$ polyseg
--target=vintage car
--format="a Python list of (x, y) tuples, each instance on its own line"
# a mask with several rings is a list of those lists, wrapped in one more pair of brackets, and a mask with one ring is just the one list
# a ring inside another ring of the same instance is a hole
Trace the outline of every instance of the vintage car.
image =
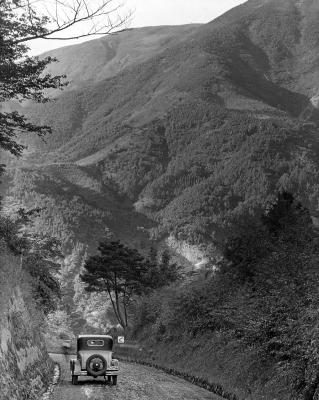
[(78, 384), (78, 377), (82, 376), (90, 376), (94, 378), (103, 377), (110, 383), (117, 385), (117, 377), (119, 370), (119, 365), (118, 360), (112, 358), (113, 338), (108, 335), (79, 335), (77, 339), (77, 359), (70, 359), (70, 367), (72, 378), (72, 384)]

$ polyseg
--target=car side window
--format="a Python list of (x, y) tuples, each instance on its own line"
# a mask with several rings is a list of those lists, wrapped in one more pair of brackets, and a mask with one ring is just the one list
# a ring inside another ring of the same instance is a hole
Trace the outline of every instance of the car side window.
[(103, 347), (104, 345), (104, 341), (102, 340), (91, 339), (87, 341), (87, 345), (90, 346), (98, 346)]

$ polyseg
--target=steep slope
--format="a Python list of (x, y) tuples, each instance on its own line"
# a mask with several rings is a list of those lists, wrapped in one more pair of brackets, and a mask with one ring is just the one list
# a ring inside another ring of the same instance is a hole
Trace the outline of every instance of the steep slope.
[(0, 329), (0, 382), (1, 386), (0, 399), (5, 400), (9, 399), (14, 400), (26, 399), (35, 400), (44, 392), (50, 381), (53, 368), (53, 363), (49, 358), (40, 333), (43, 324), (42, 317), (34, 307), (34, 300), (30, 295), (29, 279), (26, 274), (21, 268), (21, 259), (11, 254), (1, 242), (0, 261)]
[[(146, 28), (122, 32), (117, 35), (52, 52), (62, 61), (49, 67), (54, 74), (67, 72), (73, 82), (53, 103), (40, 106), (26, 106), (25, 110), (34, 120), (51, 124), (54, 128), (53, 135), (44, 142), (33, 140), (25, 159), (25, 171), (37, 169), (37, 174), (43, 174), (43, 165), (58, 165), (66, 177), (70, 162), (75, 170), (91, 169), (103, 184), (102, 197), (109, 186), (130, 203), (129, 212), (134, 208), (158, 224), (150, 230), (155, 239), (171, 235), (195, 244), (209, 243), (251, 216), (281, 188), (292, 190), (310, 207), (314, 216), (318, 211), (318, 150), (317, 127), (318, 59), (317, 54), (319, 35), (315, 22), (319, 9), (319, 0), (250, 0), (208, 24), (197, 26)], [(57, 175), (56, 168), (49, 166), (46, 173), (54, 181)], [(76, 183), (79, 193), (85, 193), (86, 189), (79, 179)], [(82, 200), (88, 203), (88, 197), (84, 194)]]

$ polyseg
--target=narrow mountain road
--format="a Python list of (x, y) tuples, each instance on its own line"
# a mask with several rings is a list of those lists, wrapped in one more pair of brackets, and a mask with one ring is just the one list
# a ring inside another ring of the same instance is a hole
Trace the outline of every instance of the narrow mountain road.
[(56, 362), (60, 364), (61, 370), (60, 382), (55, 388), (50, 400), (221, 400), (222, 398), (187, 382), (179, 378), (174, 377), (155, 369), (139, 365), (120, 362), (121, 373), (118, 377), (118, 382), (117, 386), (110, 386), (101, 378), (97, 379), (80, 377), (78, 385), (72, 385), (70, 381), (69, 364), (69, 356), (53, 354), (51, 354), (52, 359)]

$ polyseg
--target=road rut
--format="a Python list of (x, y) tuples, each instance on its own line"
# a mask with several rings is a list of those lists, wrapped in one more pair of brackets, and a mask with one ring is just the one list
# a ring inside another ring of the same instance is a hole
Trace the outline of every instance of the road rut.
[(222, 398), (183, 380), (152, 368), (140, 365), (121, 362), (120, 367), (121, 374), (118, 377), (118, 386), (113, 386), (109, 385), (101, 378), (95, 380), (89, 377), (80, 377), (78, 385), (72, 385), (70, 379), (69, 362), (70, 356), (51, 354), (51, 358), (61, 366), (61, 375), (59, 384), (56, 386), (52, 395), (52, 400), (222, 400)]

